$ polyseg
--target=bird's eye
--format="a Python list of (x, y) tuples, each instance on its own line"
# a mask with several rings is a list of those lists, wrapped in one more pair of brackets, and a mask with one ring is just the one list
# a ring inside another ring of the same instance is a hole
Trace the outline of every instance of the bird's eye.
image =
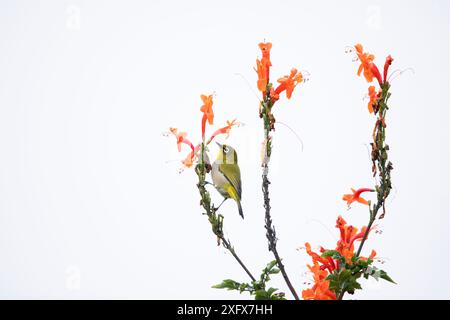
[(229, 148), (225, 146), (223, 148), (224, 153), (228, 153), (229, 152)]

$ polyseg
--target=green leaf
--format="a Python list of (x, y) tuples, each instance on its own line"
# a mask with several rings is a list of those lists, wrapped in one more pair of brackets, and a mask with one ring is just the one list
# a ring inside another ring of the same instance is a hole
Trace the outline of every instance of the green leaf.
[(270, 270), (276, 266), (277, 265), (277, 261), (276, 260), (272, 260), (274, 261), (269, 262), (266, 267), (265, 270)]
[(337, 295), (340, 293), (340, 283), (339, 283), (337, 274), (333, 273), (334, 274), (331, 274), (325, 279), (330, 281), (330, 285), (329, 286), (330, 290), (334, 291)]
[(225, 279), (227, 280), (223, 280), (222, 283), (212, 286), (212, 288), (221, 289), (235, 290), (239, 290), (241, 285), (241, 284), (231, 279)]
[(280, 271), (280, 269), (278, 268), (274, 268), (270, 270), (269, 274), (278, 274)]
[(247, 283), (240, 283), (231, 279), (227, 279), (222, 281), (222, 283), (212, 286), (214, 288), (221, 289), (236, 290), (241, 293), (246, 292), (255, 297), (256, 300), (285, 300), (284, 293), (276, 293), (277, 288), (269, 288), (266, 292), (266, 284), (270, 279), (269, 275), (276, 274), (280, 272), (279, 268), (276, 267), (277, 264), (276, 259), (267, 264), (263, 270), (259, 280), (252, 281), (251, 284)]
[(334, 250), (327, 250), (321, 254), (321, 257), (330, 257), (337, 256), (341, 257), (341, 255), (338, 251)]
[(272, 287), (267, 290), (267, 294), (270, 296), (278, 290), (278, 289)]
[(280, 293), (282, 294), (273, 294), (270, 298), (270, 300), (286, 300), (286, 297), (285, 299), (284, 294)]
[(381, 270), (380, 271), (380, 278), (381, 278), (392, 283), (396, 284), (396, 282), (391, 278), (388, 275), (385, 271)]
[(334, 250), (328, 250), (324, 252), (323, 252), (321, 256), (322, 257), (330, 257), (335, 260), (336, 260), (341, 263), (345, 263), (346, 261), (345, 257), (342, 256), (338, 251)]
[(338, 276), (338, 280), (339, 282), (343, 282), (349, 279), (349, 276), (350, 278), (352, 274), (351, 270), (347, 269), (343, 269), (339, 274)]
[(328, 275), (326, 279), (327, 280), (332, 281), (336, 281), (337, 279), (337, 275), (335, 273), (331, 273), (333, 274)]
[(343, 291), (352, 294), (358, 289), (361, 289), (361, 285), (356, 280), (362, 275), (359, 273), (353, 274), (351, 269), (343, 269), (338, 273), (329, 275), (326, 279), (330, 281), (330, 290), (332, 290), (338, 295)]
[(266, 300), (270, 299), (270, 295), (268, 295), (268, 293), (264, 290), (257, 290), (255, 293), (255, 300)]
[(240, 294), (241, 293), (245, 291), (249, 291), (251, 293), (253, 291), (253, 287), (248, 284), (244, 283), (242, 283), (239, 287)]
[(374, 279), (378, 281), (380, 278), (395, 284), (397, 283), (383, 270), (381, 270), (375, 267), (368, 267), (365, 272), (365, 276), (367, 279), (366, 275), (373, 277)]

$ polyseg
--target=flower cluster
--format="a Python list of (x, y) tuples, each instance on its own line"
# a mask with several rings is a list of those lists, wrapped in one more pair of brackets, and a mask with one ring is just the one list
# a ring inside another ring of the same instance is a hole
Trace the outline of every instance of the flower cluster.
[(271, 110), (275, 102), (279, 100), (281, 94), (285, 91), (287, 99), (290, 99), (294, 90), (299, 83), (303, 82), (304, 79), (302, 73), (295, 68), (292, 68), (289, 74), (281, 77), (277, 81), (278, 85), (275, 87), (270, 81), (270, 69), (272, 65), (270, 58), (270, 52), (272, 48), (272, 43), (268, 42), (269, 43), (259, 43), (259, 47), (261, 51), (262, 55), (261, 59), (256, 59), (256, 68), (254, 68), (258, 75), (257, 86), (258, 90), (262, 93), (262, 97), (260, 113), (260, 117), (264, 117), (269, 124), (269, 129), (274, 129), (275, 120), (272, 115)]
[(337, 241), (335, 249), (329, 250), (320, 247), (320, 254), (313, 252), (309, 243), (305, 243), (306, 252), (313, 259), (313, 265), (308, 265), (308, 269), (312, 272), (314, 283), (313, 287), (302, 291), (302, 296), (304, 300), (336, 300), (338, 292), (335, 289), (332, 282), (333, 276), (338, 276), (343, 269), (351, 269), (362, 261), (371, 262), (377, 253), (373, 250), (369, 258), (361, 257), (358, 258), (355, 252), (355, 241), (361, 241), (368, 228), (364, 225), (358, 233), (358, 228), (348, 224), (342, 216), (338, 216), (336, 223), (336, 228), (338, 228), (340, 233), (340, 239)]
[(386, 58), (383, 73), (383, 77), (378, 68), (374, 62), (373, 62), (375, 58), (373, 54), (370, 54), (363, 51), (363, 46), (360, 44), (356, 44), (354, 47), (356, 51), (356, 54), (361, 64), (360, 65), (357, 72), (358, 76), (360, 76), (362, 72), (368, 83), (372, 83), (375, 78), (381, 88), (377, 91), (374, 85), (369, 86), (368, 91), (369, 100), (368, 105), (368, 109), (370, 113), (377, 113), (379, 106), (379, 102), (382, 95), (382, 89), (384, 85), (388, 83), (387, 77), (389, 68), (393, 61), (393, 59), (389, 54)]
[(279, 101), (279, 96), (282, 92), (286, 91), (286, 96), (289, 100), (291, 98), (293, 91), (298, 84), (303, 81), (302, 73), (298, 72), (297, 68), (292, 68), (290, 74), (282, 77), (277, 80), (279, 84), (275, 89), (270, 81), (270, 68), (272, 65), (270, 58), (270, 52), (272, 47), (272, 43), (260, 43), (259, 46), (261, 50), (262, 54), (262, 58), (256, 60), (256, 66), (255, 71), (257, 72), (258, 76), (257, 86), (259, 91), (263, 92), (263, 98), (265, 98), (268, 94), (273, 102)]
[[(374, 176), (379, 172), (379, 184), (372, 188), (351, 189), (353, 193), (343, 195), (342, 199), (346, 202), (349, 209), (352, 203), (356, 202), (369, 206), (369, 223), (360, 230), (350, 225), (339, 215), (336, 225), (340, 232), (340, 238), (334, 250), (326, 250), (320, 247), (320, 255), (312, 251), (309, 242), (305, 245), (307, 253), (312, 257), (313, 265), (308, 265), (309, 270), (313, 273), (314, 286), (303, 291), (303, 299), (341, 299), (346, 292), (353, 294), (356, 289), (362, 289), (357, 280), (362, 276), (366, 278), (370, 276), (378, 280), (380, 278), (393, 282), (391, 278), (383, 271), (371, 265), (377, 253), (373, 250), (368, 258), (360, 256), (363, 245), (371, 231), (378, 212), (381, 207), (384, 211), (380, 218), (384, 216), (385, 201), (391, 188), (390, 175), (392, 164), (387, 160), (389, 147), (385, 143), (385, 130), (386, 126), (385, 117), (388, 108), (387, 101), (390, 95), (389, 91), (388, 72), (393, 60), (390, 54), (386, 59), (382, 76), (374, 61), (374, 55), (364, 52), (362, 44), (356, 44), (354, 48), (360, 64), (357, 72), (358, 76), (363, 75), (367, 82), (371, 83), (375, 78), (380, 86), (378, 90), (371, 84), (368, 89), (369, 102), (368, 107), (369, 112), (378, 116), (373, 133), (372, 151), (371, 155), (373, 164), (372, 169)], [(377, 201), (373, 204), (361, 196), (364, 192), (377, 192)], [(355, 241), (360, 241), (358, 249), (355, 253)]]
[[(219, 135), (224, 134), (228, 138), (230, 132), (233, 127), (238, 125), (238, 123), (235, 119), (231, 121), (227, 121), (227, 125), (216, 130), (212, 134), (209, 139), (205, 140), (206, 124), (212, 125), (214, 124), (213, 99), (213, 95), (201, 95), (201, 99), (203, 104), (200, 109), (203, 114), (201, 124), (202, 141), (206, 146), (210, 143)], [(187, 137), (187, 132), (179, 132), (177, 128), (173, 128), (169, 128), (169, 132), (175, 136), (178, 149), (180, 153), (182, 144), (189, 145), (190, 151), (183, 161), (181, 161), (184, 166), (188, 168), (192, 167), (193, 163), (198, 159), (200, 150), (202, 145), (201, 143), (195, 146)]]

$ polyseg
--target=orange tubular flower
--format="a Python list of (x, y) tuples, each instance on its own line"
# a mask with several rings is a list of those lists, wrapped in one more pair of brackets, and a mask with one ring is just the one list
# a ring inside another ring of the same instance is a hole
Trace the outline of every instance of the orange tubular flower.
[(235, 119), (231, 121), (231, 122), (227, 120), (227, 126), (221, 128), (217, 130), (212, 134), (207, 143), (208, 145), (217, 135), (222, 134), (226, 134), (226, 138), (228, 138), (230, 132), (232, 127), (237, 125), (239, 124), (235, 121), (237, 120)]
[(368, 89), (368, 93), (370, 100), (368, 104), (368, 109), (370, 113), (372, 113), (374, 112), (373, 105), (376, 104), (376, 103), (378, 99), (378, 95), (376, 91), (374, 86), (370, 86)]
[(372, 82), (374, 77), (376, 77), (381, 86), (382, 82), (381, 76), (377, 67), (373, 62), (374, 58), (375, 58), (374, 55), (368, 53), (364, 53), (363, 51), (363, 47), (360, 43), (355, 45), (356, 53), (361, 63), (359, 67), (357, 73), (359, 77), (362, 71), (363, 73), (365, 78), (369, 83)]
[(269, 43), (259, 43), (259, 48), (261, 49), (262, 55), (261, 63), (265, 68), (267, 81), (269, 78), (270, 72), (270, 68), (272, 65), (270, 59), (270, 52), (272, 47), (272, 43), (268, 42)]
[(170, 132), (175, 136), (177, 140), (177, 145), (179, 153), (181, 150), (181, 144), (183, 144), (183, 143), (191, 147), (192, 151), (194, 150), (194, 146), (193, 145), (186, 137), (187, 134), (184, 132), (177, 132), (179, 131), (175, 128), (169, 128)]
[(279, 94), (276, 93), (274, 88), (272, 86), (270, 89), (270, 97), (273, 102), (275, 102), (279, 100)]
[(354, 194), (345, 194), (342, 199), (345, 201), (347, 201), (347, 205), (349, 206), (355, 201), (363, 204), (368, 205), (368, 201), (363, 198), (360, 197), (361, 193), (366, 192), (372, 192), (375, 190), (368, 188), (361, 188), (357, 190), (351, 189), (353, 193)]
[(321, 266), (322, 269), (326, 269), (331, 273), (336, 267), (334, 262), (331, 258), (331, 262), (330, 259), (321, 257), (320, 255), (316, 253), (311, 250), (311, 246), (309, 243), (305, 243), (305, 248), (308, 255), (310, 255), (314, 263), (319, 263), (323, 264)]
[(257, 84), (258, 90), (264, 93), (266, 90), (267, 85), (268, 81), (267, 72), (265, 67), (263, 63), (258, 59), (256, 59), (256, 63), (257, 67), (255, 69), (258, 75), (258, 79)]
[(206, 121), (208, 120), (208, 122), (211, 126), (213, 123), (214, 115), (212, 107), (213, 103), (213, 99), (212, 95), (207, 96), (205, 95), (201, 95), (201, 98), (203, 102), (203, 104), (200, 110), (203, 114), (202, 121), (202, 138), (204, 138), (205, 134)]
[(364, 71), (364, 76), (368, 82), (372, 82), (373, 80), (373, 75), (371, 71), (370, 65), (372, 64), (374, 59), (374, 55), (366, 53), (363, 52), (363, 47), (361, 44), (357, 44), (353, 47), (355, 47), (357, 55), (361, 63), (358, 69), (357, 74), (359, 77), (362, 71)]
[(187, 155), (185, 159), (181, 161), (184, 166), (188, 168), (192, 167), (194, 160), (197, 155), (197, 154), (200, 149), (201, 145), (197, 145), (195, 148), (191, 149), (192, 151)]
[(313, 273), (314, 284), (312, 288), (308, 289), (302, 291), (302, 298), (306, 300), (336, 300), (337, 298), (335, 293), (329, 289), (329, 281), (325, 279), (328, 275), (328, 271), (322, 270), (316, 261), (313, 266), (308, 265), (309, 270)]
[[(336, 227), (340, 229), (340, 239), (337, 244), (336, 250), (345, 258), (347, 263), (351, 264), (351, 260), (354, 255), (354, 242), (358, 240), (358, 241), (362, 240), (367, 229), (367, 226), (362, 227), (360, 232), (358, 233), (358, 229), (350, 225), (347, 225), (346, 221), (340, 216), (339, 216), (336, 223)], [(372, 250), (371, 257), (372, 260), (375, 256), (376, 252)], [(376, 227), (372, 227), (369, 232), (373, 230)]]
[(181, 161), (184, 166), (188, 168), (192, 167), (194, 161), (195, 155), (194, 151), (193, 151), (189, 153), (185, 159)]
[(270, 69), (272, 65), (270, 59), (270, 51), (272, 47), (272, 43), (259, 43), (259, 48), (261, 49), (262, 55), (261, 60), (257, 59), (256, 62), (256, 66), (255, 71), (257, 72), (258, 76), (257, 86), (259, 91), (263, 92), (265, 95), (266, 88), (269, 81)]
[(367, 261), (368, 259), (373, 260), (376, 256), (376, 251), (374, 250), (372, 250), (370, 255), (367, 259), (367, 257), (362, 257), (359, 259), (365, 260)]
[(371, 71), (373, 75), (377, 80), (380, 86), (381, 86), (383, 82), (381, 76), (380, 72), (379, 71), (377, 66), (373, 63), (371, 65)]
[(291, 71), (290, 75), (282, 77), (283, 78), (278, 79), (279, 86), (275, 89), (274, 94), (277, 96), (284, 91), (286, 91), (286, 95), (288, 99), (290, 99), (293, 92), (293, 91), (297, 85), (298, 84), (303, 81), (303, 77), (301, 73), (296, 68), (292, 68)]
[(352, 258), (354, 254), (354, 248), (353, 244), (354, 240), (352, 241), (353, 238), (356, 234), (357, 230), (358, 229), (350, 225), (347, 225), (346, 221), (340, 216), (339, 216), (336, 222), (336, 226), (340, 231), (340, 239), (337, 243), (336, 250), (345, 258), (347, 263), (350, 263)]
[(384, 82), (387, 82), (387, 78), (388, 70), (393, 61), (393, 58), (389, 55), (386, 59), (384, 67)]
[(184, 132), (180, 132), (175, 128), (169, 128), (170, 132), (176, 137), (178, 150), (180, 153), (181, 149), (181, 144), (185, 144), (189, 146), (191, 148), (191, 152), (188, 155), (182, 162), (184, 166), (188, 167), (188, 168), (192, 166), (195, 155), (198, 150), (198, 147), (194, 147), (194, 146), (186, 137), (187, 134)]

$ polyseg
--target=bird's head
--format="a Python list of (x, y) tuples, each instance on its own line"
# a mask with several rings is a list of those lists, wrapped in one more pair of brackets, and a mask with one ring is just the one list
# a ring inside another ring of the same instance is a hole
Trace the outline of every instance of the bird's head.
[(229, 164), (237, 164), (238, 160), (237, 155), (237, 151), (236, 153), (235, 149), (228, 145), (222, 144), (216, 142), (219, 147), (219, 151), (216, 159), (224, 164), (226, 163)]

